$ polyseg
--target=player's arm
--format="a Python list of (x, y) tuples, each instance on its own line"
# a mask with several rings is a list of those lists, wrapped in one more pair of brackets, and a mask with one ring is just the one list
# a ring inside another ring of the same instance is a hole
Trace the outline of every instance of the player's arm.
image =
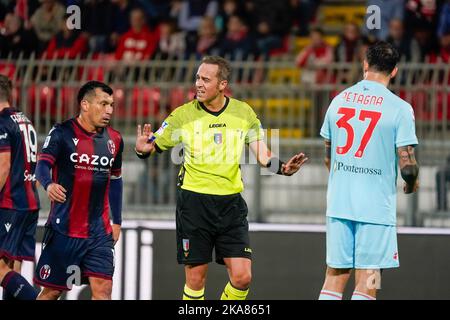
[(397, 148), (398, 158), (399, 165), (402, 177), (405, 182), (404, 187), (404, 192), (407, 194), (417, 191), (419, 184), (418, 177), (419, 171), (419, 167), (415, 158), (414, 147), (410, 145), (411, 146), (403, 146)]
[(60, 135), (60, 129), (56, 126), (51, 129), (44, 143), (44, 145), (39, 156), (39, 159), (37, 163), (35, 172), (36, 178), (45, 190), (46, 190), (49, 200), (56, 202), (64, 203), (66, 199), (66, 189), (61, 185), (57, 183), (53, 182), (51, 175), (51, 171), (54, 165), (59, 152), (60, 152), (60, 144), (61, 140)]
[(5, 184), (10, 173), (11, 165), (11, 153), (8, 149), (8, 151), (0, 152), (0, 192), (2, 191)]
[(277, 174), (290, 176), (297, 172), (300, 168), (308, 159), (303, 153), (300, 153), (295, 155), (285, 163), (275, 156), (272, 153), (268, 148), (264, 141), (265, 140), (257, 140), (249, 143), (249, 147), (257, 159), (258, 163), (262, 166), (268, 168), (272, 172)]
[(331, 159), (331, 141), (326, 139), (324, 140), (325, 144), (325, 159), (324, 157), (325, 166), (327, 167), (328, 171), (330, 171)]
[(119, 239), (121, 231), (122, 215), (123, 184), (121, 173), (122, 163), (122, 157), (124, 146), (123, 140), (121, 138), (119, 150), (114, 160), (113, 165), (111, 169), (111, 176), (110, 180), (109, 193), (108, 195), (112, 218), (113, 239), (115, 244)]

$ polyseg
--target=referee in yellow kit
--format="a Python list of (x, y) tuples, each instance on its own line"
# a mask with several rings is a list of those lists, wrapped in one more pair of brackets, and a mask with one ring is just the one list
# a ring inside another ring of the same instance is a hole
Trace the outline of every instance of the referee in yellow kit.
[(230, 280), (225, 287), (221, 296), (221, 300), (245, 300), (248, 293), (251, 280), (251, 249), (249, 241), (246, 201), (241, 196), (243, 185), (239, 163), (244, 145), (247, 144), (256, 156), (259, 164), (278, 174), (289, 176), (297, 172), (307, 159), (303, 153), (296, 154), (285, 164), (270, 152), (263, 140), (263, 130), (260, 122), (255, 113), (247, 103), (225, 96), (224, 91), (227, 87), (231, 69), (227, 60), (217, 56), (204, 57), (196, 75), (196, 98), (174, 110), (153, 135), (150, 124), (145, 124), (143, 129), (138, 124), (135, 151), (139, 158), (146, 158), (156, 151), (160, 153), (182, 142), (184, 160), (179, 175), (179, 191), (177, 195), (176, 224), (177, 248), (177, 262), (185, 265), (186, 282), (184, 287), (183, 300), (197, 300), (204, 299), (204, 291), (208, 265), (212, 260), (212, 252), (215, 247), (217, 263), (226, 265)]

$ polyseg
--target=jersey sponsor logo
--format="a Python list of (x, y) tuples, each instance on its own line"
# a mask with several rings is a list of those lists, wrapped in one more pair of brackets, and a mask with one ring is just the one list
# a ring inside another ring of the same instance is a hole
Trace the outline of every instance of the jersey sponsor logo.
[(5, 133), (1, 135), (0, 136), (0, 140), (7, 139), (8, 135), (9, 134)]
[(168, 127), (169, 124), (165, 121), (163, 121), (162, 125), (160, 127), (156, 132), (156, 134), (161, 135), (162, 135), (166, 127)]
[(116, 148), (116, 147), (113, 141), (110, 139), (109, 141), (108, 139), (107, 145), (109, 152), (113, 155), (115, 154)]
[(7, 232), (8, 233), (9, 232), (12, 225), (11, 223), (8, 223), (4, 224), (4, 225)]
[(226, 127), (226, 124), (224, 123), (219, 123), (217, 124), (209, 124), (209, 128), (219, 128)]
[(46, 280), (50, 275), (51, 274), (51, 270), (50, 266), (46, 264), (47, 265), (42, 266), (39, 272), (40, 277), (42, 280)]
[(222, 142), (222, 133), (215, 133), (214, 136), (214, 142), (217, 144), (221, 144)]
[(395, 252), (393, 256), (394, 261), (395, 260), (398, 260), (398, 252)]
[(27, 171), (29, 170), (25, 170), (24, 175), (24, 181), (36, 181), (36, 179), (35, 174), (32, 174)]
[(340, 171), (349, 172), (357, 174), (380, 175), (379, 176), (383, 175), (382, 174), (382, 170), (374, 168), (358, 167), (354, 165), (349, 165), (342, 163), (344, 162), (335, 161), (333, 168), (334, 168), (334, 171)]
[(79, 139), (77, 138), (72, 138), (72, 139), (74, 143), (76, 147), (79, 141)]
[(108, 166), (112, 167), (114, 160), (114, 158), (109, 158), (105, 156), (99, 157), (101, 156), (96, 155), (80, 154), (76, 153), (72, 153), (70, 156), (70, 160), (74, 163), (94, 165)]

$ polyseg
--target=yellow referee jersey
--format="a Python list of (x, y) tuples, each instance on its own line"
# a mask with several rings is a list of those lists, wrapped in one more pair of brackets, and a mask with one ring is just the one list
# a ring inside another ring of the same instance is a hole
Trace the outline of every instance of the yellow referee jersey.
[(204, 105), (195, 99), (175, 109), (165, 120), (155, 133), (156, 139), (156, 147), (158, 151), (163, 151), (182, 143), (184, 160), (179, 175), (181, 183), (181, 188), (199, 193), (219, 195), (227, 195), (241, 192), (244, 188), (239, 164), (244, 146), (254, 141), (263, 140), (264, 134), (260, 122), (252, 108), (246, 103), (226, 96), (225, 106), (218, 112), (209, 111)]

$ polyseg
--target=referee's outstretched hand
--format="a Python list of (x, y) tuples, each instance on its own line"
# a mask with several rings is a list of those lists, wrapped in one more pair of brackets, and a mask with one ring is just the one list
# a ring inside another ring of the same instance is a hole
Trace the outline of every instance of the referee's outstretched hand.
[(155, 144), (154, 141), (150, 141), (153, 136), (153, 133), (151, 129), (151, 124), (144, 124), (143, 130), (141, 129), (141, 125), (137, 125), (137, 129), (136, 146), (135, 144), (136, 151), (141, 153), (146, 154), (153, 152), (155, 148)]
[(308, 159), (304, 153), (300, 153), (295, 155), (290, 159), (288, 160), (286, 164), (283, 165), (282, 170), (283, 175), (291, 176), (292, 175), (297, 172), (300, 168)]

